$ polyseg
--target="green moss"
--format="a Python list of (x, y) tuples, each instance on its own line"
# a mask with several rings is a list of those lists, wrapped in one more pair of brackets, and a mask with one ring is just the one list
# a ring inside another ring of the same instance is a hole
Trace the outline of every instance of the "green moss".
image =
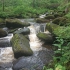
[(53, 33), (54, 29), (55, 27), (55, 29), (60, 27), (60, 26), (55, 24), (47, 23), (46, 26), (46, 30), (49, 30), (49, 32)]
[(55, 35), (65, 39), (70, 39), (70, 27), (62, 27), (54, 29), (54, 31), (53, 31)]
[(42, 39), (45, 40), (48, 38), (47, 34), (43, 33), (38, 33), (38, 35), (37, 36)]
[(43, 42), (44, 40), (44, 43), (49, 44), (53, 43), (53, 38), (51, 34), (42, 33), (38, 33), (37, 35), (39, 39), (40, 38)]
[(15, 34), (11, 41), (12, 45), (12, 46), (14, 53), (15, 58), (18, 58), (22, 56), (29, 56), (33, 54), (32, 49), (31, 51), (29, 43), (28, 39), (27, 39), (21, 34)]
[(52, 24), (48, 23), (47, 25), (46, 23), (46, 29), (56, 36), (58, 36), (65, 39), (70, 39), (70, 26), (65, 27), (63, 26), (55, 25), (57, 24)]

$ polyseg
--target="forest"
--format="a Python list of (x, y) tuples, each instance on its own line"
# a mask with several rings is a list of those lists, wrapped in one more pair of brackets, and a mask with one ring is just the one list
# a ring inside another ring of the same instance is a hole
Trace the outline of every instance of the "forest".
[[(26, 26), (26, 27), (30, 25), (28, 24), (20, 24), (20, 22), (16, 19), (27, 19), (31, 18), (35, 19), (36, 22), (40, 24), (43, 23), (47, 23), (46, 25), (46, 29), (44, 30), (48, 30), (51, 34), (53, 38), (53, 42), (52, 40), (50, 43), (48, 42), (49, 44), (51, 44), (53, 46), (52, 49), (54, 52), (53, 57), (52, 55), (52, 60), (46, 65), (44, 65), (42, 70), (70, 70), (70, 0), (0, 0), (0, 38), (6, 35), (7, 34), (3, 34), (1, 28), (2, 30), (2, 27), (6, 26), (10, 29), (9, 33), (13, 33), (14, 35), (14, 37), (12, 39), (13, 46), (17, 46), (18, 43), (17, 42), (19, 38), (22, 39), (18, 36), (20, 35), (18, 33), (23, 32), (21, 31), (17, 33), (17, 32), (13, 32), (18, 28), (22, 27)], [(50, 40), (50, 37), (48, 36), (49, 38), (47, 38), (47, 34), (45, 37), (45, 34), (41, 33), (37, 34), (37, 36), (43, 41), (45, 41), (44, 45), (46, 43), (47, 43), (48, 40), (49, 42)], [(17, 58), (25, 54), (25, 51), (24, 54), (21, 51), (19, 54), (20, 55), (20, 56), (19, 56), (17, 54), (15, 49), (13, 49), (15, 58)], [(33, 52), (30, 50), (27, 52), (29, 56), (32, 55)], [(41, 18), (38, 16), (43, 15), (46, 14), (44, 18)], [(29, 70), (27, 69), (19, 69), (22, 70)], [(20, 48), (15, 47), (15, 48), (20, 49)], [(20, 36), (23, 37), (21, 34)], [(26, 34), (28, 34), (27, 32)], [(14, 68), (13, 70), (15, 70)], [(15, 20), (12, 20), (13, 19)], [(16, 33), (18, 34), (15, 34)], [(28, 53), (29, 52), (31, 53)], [(21, 55), (20, 54), (21, 53)]]

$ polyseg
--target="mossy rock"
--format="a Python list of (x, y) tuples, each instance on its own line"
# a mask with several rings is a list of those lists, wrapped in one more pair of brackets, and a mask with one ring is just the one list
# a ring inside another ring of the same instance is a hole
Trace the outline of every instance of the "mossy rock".
[(16, 19), (7, 19), (5, 20), (6, 22), (6, 27), (11, 28), (18, 28), (27, 26), (31, 25), (29, 23), (21, 22), (20, 20)]
[(0, 27), (5, 27), (6, 26), (5, 21), (5, 19), (0, 18)]
[(59, 18), (55, 18), (52, 22), (52, 23), (57, 24), (63, 26), (63, 25), (67, 25), (67, 19), (64, 17), (57, 17)]
[(43, 33), (39, 33), (37, 34), (38, 38), (39, 38), (43, 41), (49, 44), (49, 43), (53, 43), (53, 37), (49, 34)]
[(38, 23), (44, 23), (48, 22), (48, 20), (43, 18), (37, 18), (36, 21)]
[(46, 25), (46, 29), (50, 32), (55, 36), (61, 37), (61, 38), (70, 40), (70, 35), (69, 37), (70, 33), (70, 26), (64, 27), (65, 26), (60, 26), (56, 24), (51, 23), (53, 24), (49, 23), (47, 24)]
[(48, 15), (44, 18), (47, 19), (54, 19), (55, 18), (54, 15)]
[(51, 23), (47, 23), (46, 26), (46, 30), (47, 30), (51, 33), (53, 33), (54, 29), (61, 27), (60, 26), (56, 24)]
[(61, 14), (57, 13), (55, 13), (54, 16), (55, 18), (63, 16)]
[(0, 28), (0, 38), (3, 37), (7, 36), (7, 32), (4, 30)]
[(16, 33), (25, 35), (30, 34), (30, 29), (28, 28), (24, 28), (19, 30), (18, 30), (13, 33), (17, 34)]
[(29, 43), (28, 39), (27, 39), (21, 34), (15, 34), (11, 41), (14, 54), (15, 58), (18, 58), (22, 56), (29, 56), (33, 54), (32, 49), (31, 51)]

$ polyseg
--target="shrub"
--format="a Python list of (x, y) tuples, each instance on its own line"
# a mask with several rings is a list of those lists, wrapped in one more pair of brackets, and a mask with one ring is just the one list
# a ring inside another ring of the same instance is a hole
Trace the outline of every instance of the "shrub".
[(57, 13), (55, 13), (54, 16), (56, 18), (61, 16), (61, 14)]
[(64, 17), (57, 17), (59, 18), (55, 18), (52, 22), (55, 24), (62, 25), (60, 26), (67, 25), (67, 19)]

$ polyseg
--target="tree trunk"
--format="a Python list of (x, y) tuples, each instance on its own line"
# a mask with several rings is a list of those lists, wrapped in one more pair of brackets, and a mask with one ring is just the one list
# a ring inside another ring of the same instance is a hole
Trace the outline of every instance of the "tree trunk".
[(4, 10), (4, 0), (2, 1), (3, 3), (2, 2), (3, 12)]
[(33, 7), (35, 7), (35, 0), (33, 0)]

